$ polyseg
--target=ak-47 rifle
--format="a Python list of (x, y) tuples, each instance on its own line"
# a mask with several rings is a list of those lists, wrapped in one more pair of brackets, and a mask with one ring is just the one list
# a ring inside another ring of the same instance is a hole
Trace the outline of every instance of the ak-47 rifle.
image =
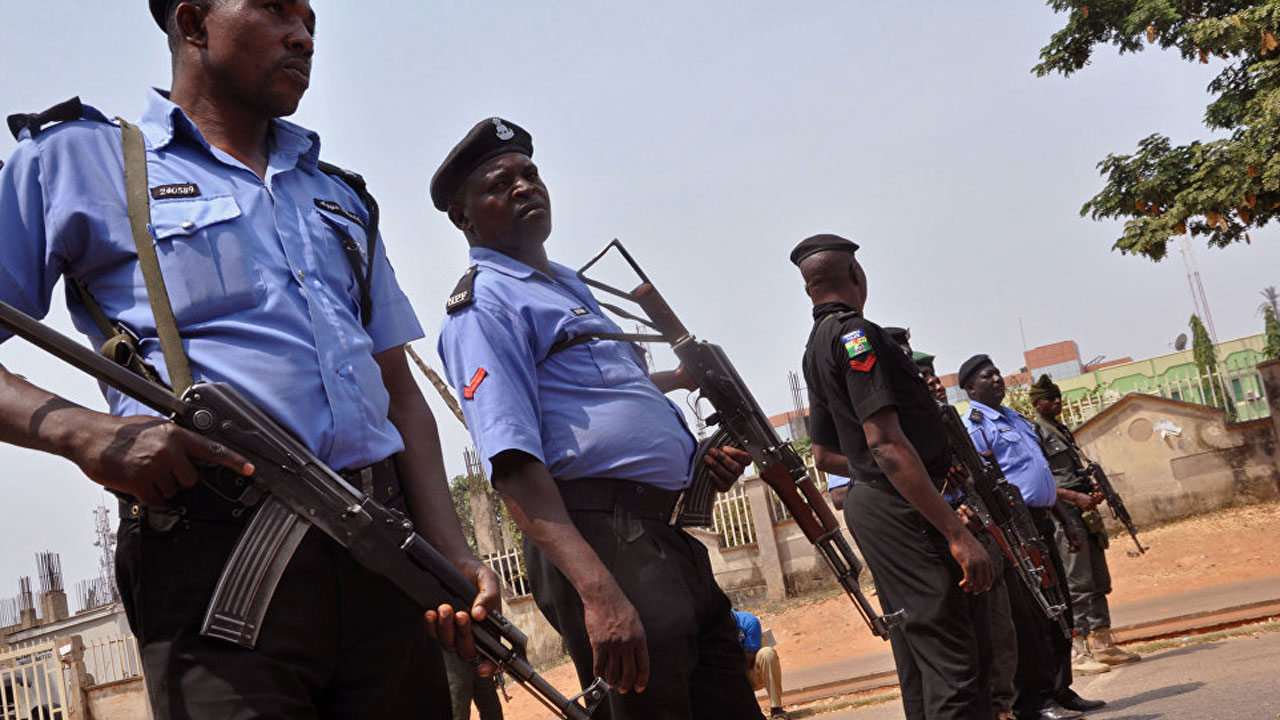
[(1093, 485), (1093, 492), (1101, 494), (1104, 500), (1111, 509), (1114, 517), (1124, 525), (1136, 545), (1139, 552), (1145, 555), (1146, 549), (1138, 539), (1135, 526), (1120, 495), (1115, 489), (1102, 467), (1096, 462), (1091, 461), (1085, 468), (1083, 473)]
[[(717, 433), (701, 446), (703, 451), (731, 443), (749, 452), (764, 482), (776, 493), (808, 539), (816, 547), (874, 634), (886, 640), (891, 629), (905, 620), (904, 610), (880, 615), (861, 591), (859, 580), (862, 567), (840, 527), (833, 512), (813, 482), (802, 459), (789, 442), (782, 441), (721, 348), (691, 335), (624, 247), (616, 238), (577, 273), (587, 285), (637, 304), (648, 317), (643, 318), (606, 302), (601, 306), (657, 331), (660, 335), (623, 335), (620, 339), (668, 343), (715, 412), (706, 422), (719, 427)], [(690, 486), (680, 497), (671, 521), (685, 525), (710, 525), (716, 489), (702, 462)], [(615, 247), (642, 282), (630, 293), (586, 277), (585, 272)]]
[[(446, 602), (456, 607), (468, 607), (478, 592), (477, 587), (415, 531), (409, 518), (363, 494), (319, 460), (299, 440), (225, 383), (196, 383), (179, 397), (105, 358), (7, 304), (0, 301), (0, 326), (164, 415), (183, 428), (219, 442), (250, 460), (256, 471), (240, 502), (258, 508), (240, 537), (216, 587), (202, 626), (202, 634), (253, 648), (275, 588), (294, 551), (311, 527), (319, 529), (347, 550), (360, 565), (385, 578), (423, 607), (435, 607)], [(478, 652), (529, 690), (544, 705), (566, 720), (588, 720), (610, 688), (599, 678), (578, 696), (566, 698), (532, 668), (526, 657), (526, 636), (498, 612), (490, 612), (483, 621), (471, 623)]]
[(971, 440), (956, 409), (949, 404), (939, 403), (939, 409), (948, 442), (956, 462), (964, 470), (959, 489), (964, 504), (970, 508), (996, 543), (1020, 579), (1034, 597), (1047, 618), (1057, 623), (1066, 637), (1071, 638), (1071, 622), (1067, 615), (1067, 603), (1063, 587), (1052, 563), (1048, 548), (1035, 526), (1019, 489), (1007, 480), (998, 464), (980, 455)]

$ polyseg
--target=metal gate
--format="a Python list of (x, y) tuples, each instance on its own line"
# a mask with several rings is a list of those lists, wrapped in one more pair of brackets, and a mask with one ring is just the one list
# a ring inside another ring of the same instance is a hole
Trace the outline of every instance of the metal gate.
[(59, 659), (56, 646), (52, 641), (11, 651), (0, 655), (0, 720), (67, 720), (66, 702), (68, 682), (63, 664)]

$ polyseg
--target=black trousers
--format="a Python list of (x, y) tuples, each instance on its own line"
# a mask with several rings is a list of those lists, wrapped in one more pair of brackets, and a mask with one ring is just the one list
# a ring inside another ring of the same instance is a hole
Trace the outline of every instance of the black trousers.
[(900, 495), (890, 487), (854, 481), (844, 506), (845, 518), (872, 573), (882, 608), (886, 613), (906, 609), (907, 620), (891, 632), (891, 641), (901, 689), (905, 716), (910, 720), (989, 720), (992, 716), (988, 683), (990, 639), (985, 595), (971, 596), (958, 589), (963, 572), (951, 556), (944, 538)]
[[(1005, 576), (1017, 638), (1018, 660), (1014, 678), (1015, 695), (1014, 710), (1018, 718), (1037, 718), (1042, 707), (1072, 684), (1071, 658), (1071, 640), (1063, 635), (1057, 623), (1048, 619), (1037, 603), (1035, 598), (1013, 571), (1008, 569)], [(1049, 551), (1050, 558), (1060, 579), (1065, 582), (1066, 574), (1054, 539), (1055, 525), (1049, 510), (1031, 508), (1031, 515)], [(1067, 618), (1071, 617), (1070, 600), (1068, 596)]]
[[(644, 693), (611, 693), (593, 717), (597, 720), (747, 720), (763, 718), (746, 674), (745, 659), (728, 598), (715, 583), (705, 546), (684, 531), (655, 520), (637, 518), (620, 507), (610, 511), (570, 510), (570, 516), (579, 532), (599, 556), (639, 614), (646, 634), (651, 676)], [(583, 687), (593, 680), (593, 653), (585, 627), (583, 604), (574, 587), (529, 539), (524, 540), (525, 559), (535, 601), (549, 622), (562, 635)]]
[(123, 514), (118, 533), (117, 578), (130, 625), (138, 639), (150, 702), (156, 720), (239, 720), (274, 718), (403, 718), (451, 720), (450, 696), (439, 646), (426, 635), (420, 609), (388, 582), (355, 564), (346, 551), (315, 529), (309, 531), (283, 575), (269, 608), (255, 650), (198, 634), (216, 582), (248, 515), (232, 518), (229, 507), (200, 484), (177, 499), (192, 510), (180, 518)]

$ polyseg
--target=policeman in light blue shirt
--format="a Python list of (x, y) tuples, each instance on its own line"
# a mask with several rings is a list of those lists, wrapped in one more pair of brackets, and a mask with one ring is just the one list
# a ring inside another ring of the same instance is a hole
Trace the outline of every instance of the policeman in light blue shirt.
[[(1019, 488), (1059, 579), (1066, 576), (1056, 542), (1057, 490), (1047, 458), (1033, 425), (1015, 411), (1003, 405), (1006, 388), (999, 370), (987, 355), (977, 355), (963, 362), (958, 374), (958, 382), (970, 397), (971, 409), (964, 419), (975, 446), (980, 452), (991, 452), (1008, 481)], [(1017, 638), (1017, 666), (1014, 677), (1015, 692), (1014, 709), (1020, 717), (1034, 717), (1051, 720), (1079, 717), (1078, 711), (1101, 707), (1104, 702), (1082, 698), (1072, 690), (1071, 643), (1045, 616), (1025, 586), (1007, 568), (1005, 576)], [(1078, 529), (1067, 526), (1068, 535), (1078, 535)], [(1072, 545), (1078, 548), (1078, 538)]]
[[(386, 259), (384, 246), (369, 236), (370, 210), (354, 186), (321, 170), (317, 134), (279, 118), (293, 113), (309, 83), (315, 18), (309, 2), (252, 3), (148, 1), (174, 55), (171, 90), (149, 92), (139, 127), (145, 151), (145, 183), (131, 208), (146, 214), (149, 237), (194, 380), (228, 383), (290, 430), (323, 460), (387, 504), (409, 511), (420, 533), (485, 589), (475, 603), (496, 608), (497, 578), (468, 552), (448, 495), (434, 422), (407, 367), (402, 346), (423, 333)], [(439, 647), (428, 637), (422, 609), (317, 532), (307, 534), (281, 579), (253, 651), (199, 634), (207, 602), (253, 505), (238, 499), (252, 466), (226, 448), (155, 417), (153, 412), (115, 391), (106, 393), (111, 415), (81, 409), (0, 368), (0, 440), (66, 456), (94, 480), (122, 496), (116, 578), (136, 637), (156, 718), (299, 717), (451, 717)], [(20, 143), (0, 175), (0, 299), (39, 318), (47, 314), (56, 282), (65, 277), (73, 322), (96, 346), (104, 342), (104, 325), (124, 328), (163, 382), (170, 382), (131, 227), (122, 150), (123, 126), (76, 100), (35, 115), (10, 118)], [(433, 629), (470, 621), (435, 611)]]
[[(599, 674), (615, 688), (599, 714), (614, 720), (761, 718), (746, 676), (728, 599), (715, 583), (704, 546), (672, 522), (680, 492), (689, 483), (696, 445), (677, 407), (662, 393), (690, 384), (683, 371), (649, 374), (636, 347), (616, 336), (620, 332), (572, 270), (549, 260), (543, 247), (552, 227), (549, 195), (532, 160), (532, 138), (508, 119), (492, 118), (479, 122), (448, 155), (430, 183), (433, 203), (462, 231), (470, 246), (470, 267), (448, 300), (438, 348), (449, 379), (456, 389), (473, 438), (493, 481), (525, 535), (525, 564), (538, 607), (563, 637), (583, 685)], [(733, 449), (708, 456), (721, 490), (737, 479), (750, 456)]]

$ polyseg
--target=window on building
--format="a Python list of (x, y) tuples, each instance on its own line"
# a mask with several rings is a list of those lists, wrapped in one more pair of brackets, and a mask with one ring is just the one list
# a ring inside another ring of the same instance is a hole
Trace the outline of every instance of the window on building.
[(1182, 401), (1181, 392), (1177, 390), (1171, 390), (1171, 399), (1179, 401)]
[(1240, 379), (1236, 378), (1231, 380), (1233, 392), (1236, 402), (1244, 402), (1244, 393)]

